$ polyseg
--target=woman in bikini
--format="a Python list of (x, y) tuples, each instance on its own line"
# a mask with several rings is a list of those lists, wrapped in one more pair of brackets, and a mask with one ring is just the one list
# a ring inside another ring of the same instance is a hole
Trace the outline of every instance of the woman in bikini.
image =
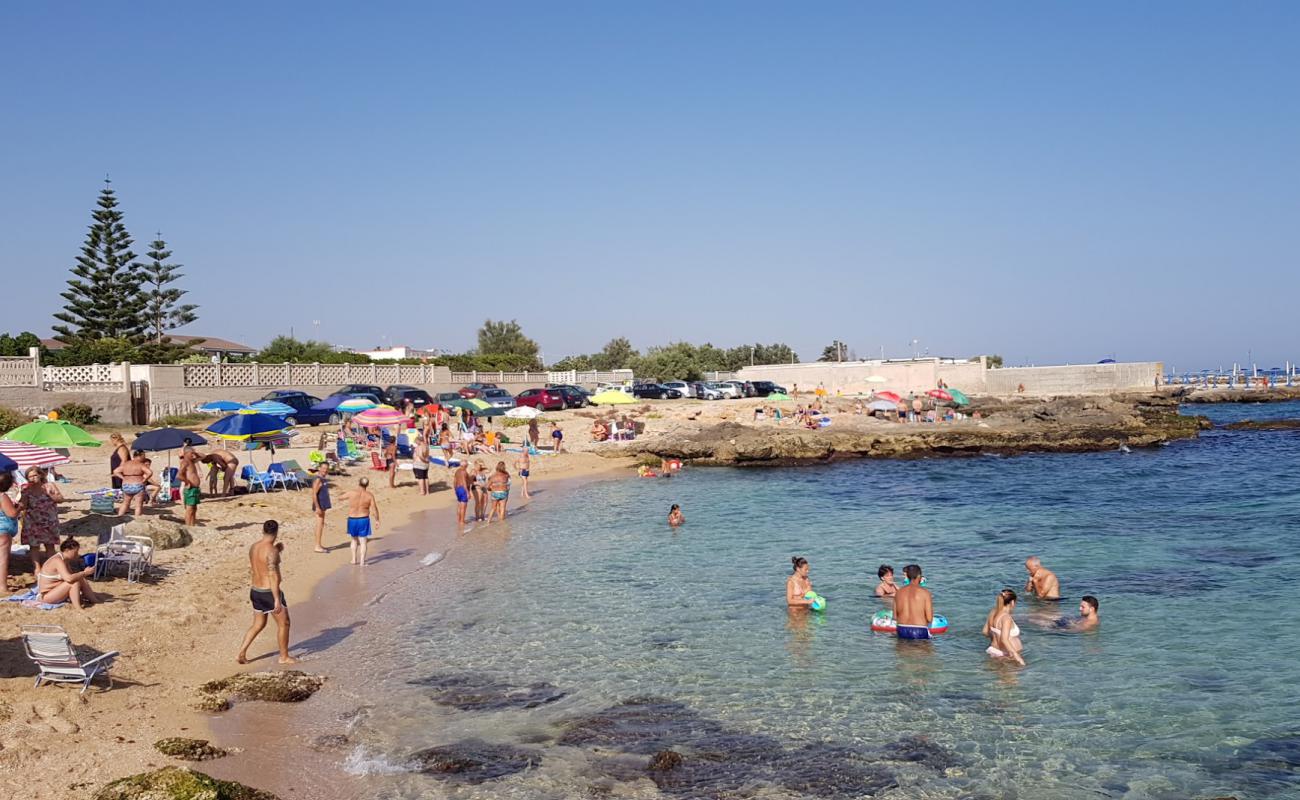
[(134, 506), (134, 513), (137, 517), (143, 515), (143, 509), (145, 498), (145, 488), (152, 477), (152, 471), (148, 468), (143, 451), (137, 450), (132, 455), (131, 459), (120, 465), (115, 471), (115, 475), (121, 479), (122, 483), (123, 498), (117, 510), (119, 516), (125, 515), (129, 507)]
[(791, 607), (812, 607), (813, 599), (804, 598), (806, 594), (812, 591), (812, 586), (809, 576), (809, 563), (804, 557), (792, 557), (793, 574), (787, 579), (786, 592), (787, 605)]
[(475, 511), (475, 521), (482, 521), (488, 518), (488, 477), (487, 468), (481, 463), (476, 462), (472, 472), (473, 482), (471, 486), (471, 491), (474, 499)]
[(487, 486), (493, 505), (487, 521), (491, 522), (494, 516), (499, 513), (502, 522), (506, 517), (510, 483), (510, 476), (503, 461), (499, 461), (494, 471), (487, 481)]
[(9, 472), (0, 473), (0, 591), (8, 593), (8, 561), (13, 538), (18, 535), (18, 508), (8, 493), (13, 484), (13, 475)]
[(46, 472), (38, 467), (30, 467), (25, 474), (29, 482), (22, 488), (17, 510), (22, 518), (22, 543), (30, 546), (30, 553), (34, 567), (53, 556), (59, 544), (60, 530), (57, 504), (65, 499), (56, 485), (48, 482)]
[(983, 629), (983, 634), (991, 640), (986, 652), (994, 658), (1009, 658), (1022, 666), (1026, 664), (1020, 654), (1023, 648), (1020, 638), (1020, 631), (1012, 616), (1016, 604), (1017, 596), (1014, 590), (1007, 588), (998, 593), (993, 610), (989, 614)]
[(110, 465), (111, 487), (115, 489), (121, 489), (122, 479), (116, 476), (116, 469), (131, 458), (130, 451), (120, 433), (114, 433), (109, 437), (114, 448), (110, 458)]
[(37, 586), (38, 598), (41, 603), (57, 604), (69, 599), (77, 610), (83, 609), (85, 605), (99, 602), (99, 599), (89, 585), (88, 579), (94, 572), (93, 566), (74, 572), (68, 564), (79, 557), (79, 544), (76, 539), (69, 537), (59, 547), (59, 552), (44, 561), (37, 571)]

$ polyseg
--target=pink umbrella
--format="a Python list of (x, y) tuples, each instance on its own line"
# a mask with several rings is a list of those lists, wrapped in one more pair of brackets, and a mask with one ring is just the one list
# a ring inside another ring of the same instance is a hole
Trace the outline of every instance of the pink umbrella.
[(0, 441), (0, 453), (8, 457), (17, 463), (20, 471), (24, 471), (33, 466), (45, 468), (70, 463), (71, 459), (67, 456), (55, 450), (14, 441)]
[(890, 391), (883, 391), (874, 393), (875, 398), (886, 400), (895, 403), (901, 402), (902, 398), (897, 393)]
[(928, 390), (927, 395), (937, 400), (950, 401), (953, 399), (951, 394), (942, 389)]
[(396, 410), (377, 407), (360, 412), (353, 417), (353, 423), (366, 427), (405, 426), (408, 418), (402, 413)]

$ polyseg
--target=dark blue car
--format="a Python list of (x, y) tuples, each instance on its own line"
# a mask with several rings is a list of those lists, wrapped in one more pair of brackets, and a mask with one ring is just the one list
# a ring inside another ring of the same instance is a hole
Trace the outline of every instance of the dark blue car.
[(294, 413), (285, 417), (285, 421), (291, 425), (304, 425), (337, 424), (341, 421), (341, 414), (336, 410), (319, 410), (312, 407), (319, 403), (320, 399), (300, 391), (277, 390), (269, 393), (263, 399), (279, 402), (294, 408)]

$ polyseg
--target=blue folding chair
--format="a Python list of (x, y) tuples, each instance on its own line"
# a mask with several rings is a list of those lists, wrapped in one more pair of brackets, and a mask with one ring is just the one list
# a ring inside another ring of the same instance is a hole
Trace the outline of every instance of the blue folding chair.
[(268, 474), (272, 480), (279, 482), (286, 490), (291, 483), (295, 489), (300, 488), (300, 483), (297, 474), (286, 469), (284, 463), (272, 463), (268, 468)]
[(261, 473), (256, 471), (252, 465), (246, 465), (242, 468), (241, 477), (247, 484), (249, 493), (253, 492), (255, 486), (265, 492), (269, 492), (274, 483), (272, 476), (267, 473)]

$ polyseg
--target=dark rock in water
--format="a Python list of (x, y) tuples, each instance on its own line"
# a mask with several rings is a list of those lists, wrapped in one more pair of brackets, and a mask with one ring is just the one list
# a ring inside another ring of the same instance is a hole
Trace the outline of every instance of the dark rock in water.
[(681, 766), (683, 762), (683, 758), (680, 753), (670, 750), (664, 750), (655, 754), (651, 759), (647, 767), (648, 770), (664, 772), (673, 770)]
[(347, 746), (350, 742), (349, 736), (342, 734), (323, 734), (316, 737), (311, 741), (310, 746), (313, 750), (325, 752), (338, 750)]
[(827, 798), (853, 798), (873, 795), (899, 785), (891, 772), (879, 765), (872, 763), (866, 753), (849, 747), (823, 744), (812, 744), (790, 751), (772, 766), (779, 782), (790, 790)]
[(541, 755), (536, 751), (477, 740), (470, 740), (460, 743), (421, 750), (412, 755), (411, 760), (420, 772), (438, 778), (459, 783), (476, 784), (518, 773), (537, 766), (541, 763)]
[(205, 774), (177, 767), (167, 767), (150, 772), (138, 774), (110, 782), (93, 795), (93, 800), (279, 800), (275, 795), (234, 782), (217, 780)]
[(530, 709), (555, 702), (565, 697), (567, 693), (548, 683), (540, 682), (520, 687), (479, 675), (469, 674), (446, 674), (410, 681), (411, 685), (425, 686), (434, 690), (431, 696), (435, 702), (465, 711), (494, 711), (508, 709)]
[(183, 760), (192, 761), (204, 761), (224, 757), (229, 754), (226, 750), (213, 746), (208, 740), (178, 737), (159, 739), (154, 744), (155, 749), (166, 755)]
[(1185, 568), (1181, 570), (1144, 570), (1108, 573), (1099, 579), (1102, 589), (1114, 594), (1134, 594), (1164, 596), (1180, 596), (1210, 592), (1223, 588), (1223, 583), (1215, 578)]
[(1226, 425), (1224, 429), (1231, 430), (1293, 430), (1300, 429), (1300, 419), (1278, 419), (1274, 420), (1244, 420)]
[(1195, 547), (1179, 548), (1178, 552), (1200, 562), (1225, 567), (1249, 569), (1265, 566), (1277, 561), (1281, 555), (1275, 552), (1267, 552), (1240, 547)]
[(204, 710), (223, 710), (228, 707), (232, 698), (273, 702), (301, 702), (310, 697), (323, 686), (324, 677), (309, 675), (296, 669), (270, 672), (242, 673), (201, 685), (198, 690), (202, 696), (198, 705)]
[(882, 751), (885, 757), (891, 760), (917, 763), (941, 771), (965, 763), (957, 754), (923, 736), (908, 736), (884, 747)]
[(719, 733), (723, 729), (719, 723), (701, 718), (699, 714), (680, 703), (659, 698), (641, 697), (628, 700), (620, 704), (570, 722), (558, 743), (565, 746), (592, 746), (617, 748), (628, 752), (648, 755), (682, 741), (692, 741), (707, 734)]

